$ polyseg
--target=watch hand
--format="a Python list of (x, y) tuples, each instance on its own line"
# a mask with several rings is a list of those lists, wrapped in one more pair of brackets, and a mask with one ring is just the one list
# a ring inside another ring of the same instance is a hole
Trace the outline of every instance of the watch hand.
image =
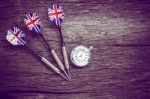
[(78, 57), (82, 57), (82, 53), (81, 55)]

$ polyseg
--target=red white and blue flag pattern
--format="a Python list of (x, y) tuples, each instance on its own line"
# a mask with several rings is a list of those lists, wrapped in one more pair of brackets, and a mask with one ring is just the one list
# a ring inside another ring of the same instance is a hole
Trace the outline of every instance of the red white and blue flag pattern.
[(25, 17), (24, 21), (28, 29), (34, 32), (39, 33), (41, 32), (40, 27), (41, 27), (41, 23), (39, 17), (36, 13), (28, 13)]
[(23, 31), (16, 27), (12, 27), (14, 28), (8, 30), (7, 33), (6, 38), (11, 44), (16, 45), (24, 45), (26, 43), (25, 38), (25, 33), (24, 35)]
[(60, 25), (62, 22), (64, 18), (64, 12), (62, 8), (62, 6), (54, 4), (55, 5), (50, 6), (50, 8), (48, 10), (48, 14), (49, 18), (52, 22), (58, 26), (60, 26)]

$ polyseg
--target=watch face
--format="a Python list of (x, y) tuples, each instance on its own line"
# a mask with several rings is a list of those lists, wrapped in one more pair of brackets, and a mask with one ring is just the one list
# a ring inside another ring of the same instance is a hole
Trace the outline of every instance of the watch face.
[(89, 48), (88, 48), (84, 46), (78, 46), (74, 48), (71, 53), (71, 59), (73, 63), (77, 66), (81, 67), (85, 66), (89, 63), (91, 58), (91, 54)]

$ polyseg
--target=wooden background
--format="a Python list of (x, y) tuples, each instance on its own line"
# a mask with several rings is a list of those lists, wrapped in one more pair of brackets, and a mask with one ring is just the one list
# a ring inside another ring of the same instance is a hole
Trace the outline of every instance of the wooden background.
[(55, 0), (1, 0), (0, 3), (0, 70), (0, 99), (149, 99), (150, 97), (150, 12), (150, 0), (62, 0), (61, 5), (63, 6), (65, 13), (65, 20), (63, 21), (62, 28), (66, 45), (69, 56), (71, 51), (77, 45), (94, 46), (92, 61), (88, 66), (82, 69), (77, 68), (70, 62), (71, 70), (70, 68), (72, 81), (70, 82), (66, 81), (47, 67), (46, 65), (41, 62), (27, 49), (23, 47), (20, 48), (12, 46), (5, 40), (6, 32), (11, 26), (20, 26), (26, 33), (29, 44), (42, 55), (48, 58), (52, 63), (56, 65), (55, 61), (54, 61), (40, 38), (36, 35), (27, 30), (23, 23), (24, 15), (30, 12), (36, 12), (40, 17), (43, 24), (43, 33), (49, 43), (54, 48), (62, 61), (62, 56), (60, 48), (59, 35), (54, 25), (48, 21), (47, 10), (50, 5), (55, 3)]

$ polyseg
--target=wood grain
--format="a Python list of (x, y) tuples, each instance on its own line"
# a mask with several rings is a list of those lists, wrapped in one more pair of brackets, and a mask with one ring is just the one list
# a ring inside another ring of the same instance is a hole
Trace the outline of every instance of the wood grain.
[(82, 69), (77, 68), (70, 62), (71, 70), (70, 68), (72, 81), (68, 82), (55, 73), (44, 64), (37, 59), (29, 50), (23, 47), (20, 48), (12, 46), (5, 40), (6, 32), (11, 26), (18, 26), (26, 32), (28, 42), (32, 48), (33, 48), (42, 55), (48, 58), (53, 64), (57, 65), (39, 37), (26, 29), (23, 22), (24, 15), (29, 12), (36, 12), (40, 16), (43, 26), (42, 31), (48, 42), (58, 54), (62, 62), (62, 55), (60, 45), (58, 32), (53, 24), (48, 21), (47, 10), (50, 5), (56, 2), (53, 0), (39, 0), (41, 1), (33, 0), (10, 0), (4, 1), (0, 1), (0, 22), (1, 20), (0, 29), (0, 69), (0, 96), (4, 99), (75, 99), (146, 99), (150, 98), (150, 34), (150, 1), (146, 0), (72, 0), (64, 0), (60, 2), (64, 9), (65, 13), (65, 19), (62, 25), (62, 30), (69, 56), (71, 51), (75, 46), (79, 45), (94, 46), (92, 61), (88, 66)]

